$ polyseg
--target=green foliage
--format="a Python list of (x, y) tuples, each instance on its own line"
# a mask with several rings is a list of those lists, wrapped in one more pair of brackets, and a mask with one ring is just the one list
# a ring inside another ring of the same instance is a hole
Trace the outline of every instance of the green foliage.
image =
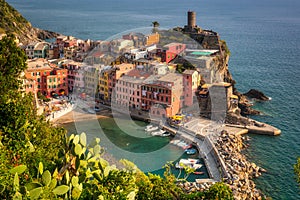
[[(36, 165), (42, 160), (46, 168), (54, 169), (58, 163), (58, 153), (63, 145), (63, 141), (66, 131), (61, 128), (55, 128), (45, 121), (42, 116), (37, 116), (32, 95), (23, 93), (21, 88), (22, 84), (22, 79), (21, 74), (26, 68), (26, 57), (23, 51), (16, 46), (13, 36), (8, 36), (0, 40), (0, 127), (0, 182), (5, 186), (3, 191), (0, 195), (0, 199), (11, 198), (13, 194), (12, 190), (13, 186), (14, 173), (8, 171), (21, 170), (22, 175), (19, 174), (20, 184), (22, 184), (31, 178), (37, 171)], [(16, 168), (13, 167), (20, 166)]]
[(186, 61), (181, 62), (183, 63), (178, 63), (177, 66), (176, 70), (178, 73), (182, 73), (187, 69), (194, 70), (195, 68), (195, 66), (189, 62), (185, 60)]
[(153, 21), (152, 24), (153, 27), (156, 28), (160, 26), (159, 22), (155, 21)]
[(224, 184), (226, 183), (218, 182), (217, 184), (216, 182), (213, 186), (212, 185), (206, 193), (205, 191), (205, 199), (216, 200), (220, 200), (222, 199), (227, 200), (234, 200), (232, 192), (228, 185)]
[(40, 92), (38, 92), (37, 95), (38, 99), (40, 99), (44, 102), (48, 102), (52, 100), (48, 98), (47, 98)]
[(296, 175), (297, 182), (299, 183), (299, 188), (300, 186), (300, 156), (297, 160), (297, 162), (294, 166), (294, 171)]
[(0, 0), (0, 34), (1, 32), (10, 33), (17, 33), (15, 34), (25, 33), (30, 27), (31, 26), (29, 22), (15, 9), (3, 0)]
[(231, 53), (229, 49), (225, 40), (220, 40), (220, 44), (222, 49), (225, 50), (226, 55), (230, 56)]
[(5, 37), (0, 40), (0, 94), (1, 96), (6, 94), (12, 91), (15, 91), (19, 89), (21, 84), (21, 79), (19, 78), (22, 72), (27, 68), (26, 63), (26, 57), (25, 53), (21, 49), (17, 47), (15, 42), (14, 40), (14, 36), (10, 35)]

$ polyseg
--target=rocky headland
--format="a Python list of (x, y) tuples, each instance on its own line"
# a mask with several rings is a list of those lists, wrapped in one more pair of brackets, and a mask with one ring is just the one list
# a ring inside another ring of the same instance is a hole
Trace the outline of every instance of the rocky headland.
[(47, 39), (54, 38), (60, 34), (50, 31), (44, 30), (37, 28), (33, 27), (18, 11), (11, 6), (4, 0), (0, 0), (0, 36), (3, 35), (14, 34), (21, 44), (25, 45), (31, 42), (37, 41), (41, 41)]

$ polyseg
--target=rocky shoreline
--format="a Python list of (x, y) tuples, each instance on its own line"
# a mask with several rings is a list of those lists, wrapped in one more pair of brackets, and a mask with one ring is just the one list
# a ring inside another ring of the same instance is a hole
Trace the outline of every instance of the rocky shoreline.
[[(231, 134), (225, 131), (222, 131), (215, 144), (220, 156), (224, 161), (228, 176), (222, 180), (227, 184), (228, 184), (231, 189), (236, 200), (260, 200), (266, 198), (261, 191), (257, 189), (253, 179), (258, 177), (262, 175), (266, 170), (258, 166), (254, 163), (249, 162), (241, 152), (242, 150), (248, 146), (244, 143), (248, 140), (248, 136), (244, 136)], [(184, 189), (188, 193), (199, 191), (204, 191), (208, 189), (215, 182), (206, 182), (200, 183), (196, 182), (191, 182), (181, 183), (177, 184)]]
[(263, 172), (267, 171), (253, 163), (249, 162), (246, 158), (241, 152), (242, 149), (247, 147), (244, 142), (245, 142), (246, 138), (239, 135), (230, 134), (224, 130), (219, 137), (215, 145), (219, 152), (221, 157), (224, 161), (226, 166), (229, 177), (224, 180), (227, 184), (229, 184), (233, 192), (235, 199), (263, 199), (263, 194), (257, 189), (253, 179), (259, 177)]

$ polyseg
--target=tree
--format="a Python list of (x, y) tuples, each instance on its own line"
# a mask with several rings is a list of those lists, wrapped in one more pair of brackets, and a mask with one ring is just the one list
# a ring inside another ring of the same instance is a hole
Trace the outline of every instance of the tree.
[(154, 21), (152, 22), (153, 30), (152, 28), (152, 33), (156, 33), (158, 31), (158, 27), (161, 25), (156, 21)]
[(297, 162), (294, 166), (294, 171), (296, 175), (297, 182), (299, 183), (299, 188), (300, 186), (300, 157), (298, 157)]
[(0, 197), (2, 199), (11, 198), (12, 192), (14, 175), (8, 172), (16, 166), (23, 165), (27, 166), (26, 171), (19, 177), (22, 184), (30, 179), (32, 175), (36, 173), (37, 169), (36, 167), (39, 162), (43, 162), (46, 167), (50, 169), (54, 169), (59, 162), (58, 153), (63, 145), (64, 136), (66, 133), (65, 129), (52, 127), (42, 116), (37, 116), (32, 94), (27, 94), (22, 91), (22, 73), (27, 68), (26, 61), (26, 56), (24, 52), (18, 48), (12, 35), (10, 35), (0, 40), (0, 127), (0, 182), (3, 188)]
[(26, 63), (26, 56), (24, 52), (19, 48), (16, 45), (13, 35), (9, 35), (1, 39), (0, 42), (0, 96), (1, 96), (10, 92), (13, 92), (19, 89), (21, 85), (21, 81), (20, 77), (22, 72), (27, 68)]
[(155, 21), (153, 21), (152, 24), (153, 28), (158, 28), (160, 26), (159, 22)]
[(205, 198), (203, 199), (218, 200), (232, 200), (234, 199), (233, 196), (231, 189), (230, 190), (229, 186), (222, 182), (217, 182), (219, 183), (215, 183), (213, 186), (212, 185), (206, 193), (205, 191)]

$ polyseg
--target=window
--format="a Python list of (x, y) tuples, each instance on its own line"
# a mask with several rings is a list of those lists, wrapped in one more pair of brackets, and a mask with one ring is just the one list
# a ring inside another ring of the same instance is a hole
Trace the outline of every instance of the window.
[(40, 82), (40, 78), (37, 78), (37, 82), (39, 83)]
[(137, 91), (137, 96), (139, 96), (139, 91)]
[(168, 97), (166, 97), (166, 102), (168, 102)]

